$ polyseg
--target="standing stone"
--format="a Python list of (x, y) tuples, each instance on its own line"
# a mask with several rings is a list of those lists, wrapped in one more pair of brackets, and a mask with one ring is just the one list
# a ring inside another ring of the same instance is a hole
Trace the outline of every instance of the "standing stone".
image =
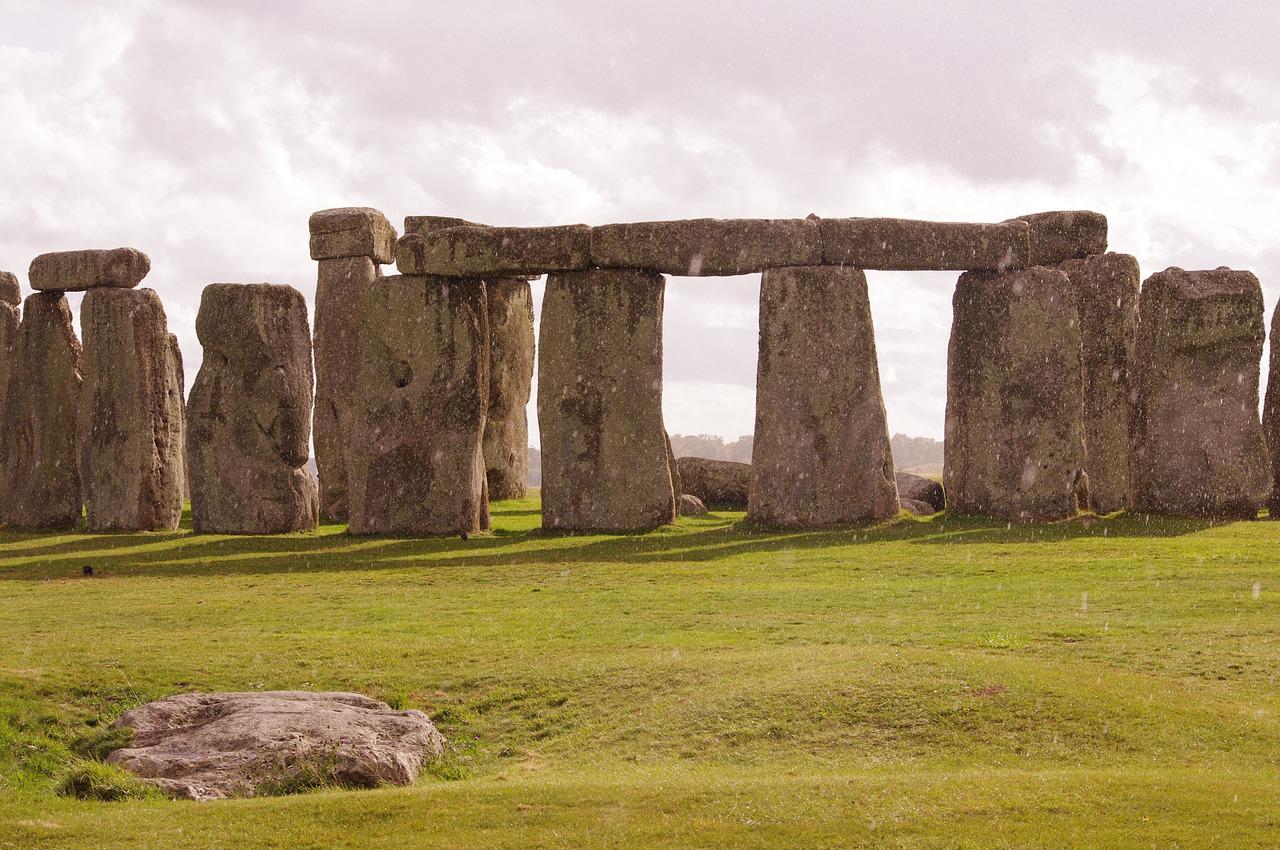
[[(21, 293), (17, 277), (8, 272), (0, 272), (0, 427), (4, 426), (4, 413), (7, 409), (9, 377), (14, 370), (19, 336)], [(7, 483), (4, 472), (7, 467), (4, 456), (4, 440), (0, 436), (0, 505), (8, 501)], [(4, 510), (0, 506), (0, 522), (3, 521)]]
[(395, 229), (379, 211), (368, 208), (341, 208), (314, 212), (309, 221), (312, 257), (319, 261), (315, 303), (315, 329), (314, 348), (316, 381), (314, 431), (316, 459), (319, 476), (321, 517), (341, 523), (348, 519), (348, 453), (350, 449), (358, 401), (357, 382), (359, 375), (361, 312), (365, 293), (381, 279), (380, 265), (392, 261), (396, 236)]
[(1140, 277), (1137, 259), (1128, 255), (1109, 253), (1064, 262), (1055, 267), (1068, 274), (1076, 295), (1080, 319), (1084, 389), (1085, 467), (1091, 506), (1099, 515), (1109, 513), (1127, 506), (1129, 487), (1129, 436), (1131, 401), (1130, 369), (1137, 323)]
[(1075, 294), (1065, 272), (1037, 267), (1005, 274), (968, 273), (961, 276), (953, 300), (954, 317), (948, 355), (948, 389), (945, 434), (944, 486), (948, 511), (963, 515), (985, 515), (1019, 521), (1048, 521), (1073, 516), (1077, 510), (1076, 484), (1084, 464), (1083, 387), (1080, 328)]
[(495, 500), (522, 498), (525, 494), (528, 465), (528, 435), (527, 406), (530, 396), (534, 364), (535, 345), (532, 298), (529, 282), (522, 279), (498, 278), (486, 282), (490, 334), (490, 379), (489, 404), (484, 431), (483, 452), (486, 468), (489, 498)]
[(1259, 415), (1259, 371), (1264, 335), (1264, 304), (1259, 280), (1251, 273), (1223, 268), (1211, 271), (1188, 271), (1172, 268), (1149, 277), (1142, 287), (1135, 359), (1136, 400), (1133, 412), (1132, 467), (1134, 509), (1145, 512), (1208, 518), (1254, 518), (1270, 491), (1270, 468)]
[(170, 375), (167, 385), (171, 394), (171, 410), (174, 405), (180, 414), (180, 436), (177, 442), (179, 449), (179, 472), (180, 490), (182, 502), (188, 501), (190, 497), (186, 471), (186, 400), (184, 362), (178, 338), (172, 333), (168, 333), (167, 361), (166, 362)]
[(543, 528), (588, 531), (650, 530), (675, 521), (677, 509), (662, 414), (662, 317), (665, 282), (661, 274), (631, 270), (596, 270), (550, 275), (546, 287), (540, 331), (538, 414), (541, 434)]
[(59, 292), (38, 292), (25, 300), (0, 428), (0, 458), (4, 459), (3, 479), (7, 498), (0, 502), (0, 519), (14, 526), (33, 529), (62, 529), (80, 526), (82, 508), (77, 458), (76, 419), (82, 381), (80, 370), (81, 347), (73, 329), (71, 312), (65, 296)]
[(1280, 346), (1277, 342), (1280, 338), (1280, 305), (1277, 305), (1271, 324), (1271, 341), (1268, 380), (1263, 410), (1263, 423), (1264, 433), (1269, 452), (1271, 475), (1269, 498), (1267, 504), (1271, 519), (1280, 520)]
[(439, 535), (475, 532), (487, 526), (487, 499), (482, 445), (489, 399), (489, 343), (484, 281), (422, 276), (390, 276), (368, 290), (364, 299), (357, 424), (349, 458), (350, 531), (355, 534)]
[(897, 517), (899, 508), (865, 275), (854, 268), (808, 266), (767, 269), (761, 280), (756, 416), (748, 507), (748, 517), (767, 524), (807, 528)]
[(151, 531), (176, 529), (182, 516), (182, 401), (171, 359), (169, 334), (163, 307), (154, 289), (90, 289), (82, 301), (83, 379), (77, 425), (81, 485), (89, 531)]
[(234, 534), (266, 534), (313, 530), (317, 524), (318, 498), (316, 479), (304, 467), (309, 455), (312, 390), (311, 344), (305, 302), (301, 293), (289, 286), (266, 284), (215, 284), (205, 287), (197, 319), (197, 335), (204, 348), (204, 360), (194, 382), (187, 407), (187, 467), (195, 532)]

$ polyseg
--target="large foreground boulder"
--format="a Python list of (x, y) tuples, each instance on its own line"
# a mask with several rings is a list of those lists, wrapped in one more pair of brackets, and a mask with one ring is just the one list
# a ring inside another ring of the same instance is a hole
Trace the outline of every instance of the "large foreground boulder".
[(1265, 330), (1263, 296), (1259, 281), (1252, 273), (1222, 268), (1210, 271), (1188, 271), (1173, 267), (1149, 277), (1143, 285), (1135, 356), (1136, 378), (1132, 449), (1133, 509), (1145, 512), (1208, 518), (1254, 518), (1270, 491), (1270, 466), (1259, 415), (1259, 370)]
[(303, 295), (291, 287), (268, 284), (215, 284), (205, 287), (195, 328), (204, 349), (204, 360), (192, 387), (187, 408), (187, 457), (194, 531), (233, 534), (267, 534), (314, 530), (317, 524), (318, 496), (316, 479), (304, 466), (309, 457), (313, 378), (309, 327)]
[(528, 432), (527, 409), (531, 391), (535, 349), (534, 318), (531, 290), (528, 281), (518, 278), (497, 278), (486, 281), (490, 342), (490, 381), (489, 402), (484, 431), (483, 449), (490, 500), (514, 499), (524, 497), (528, 470)]
[(743, 509), (747, 507), (751, 478), (751, 464), (739, 462), (693, 457), (680, 457), (676, 462), (684, 492), (696, 496), (708, 505)]
[(129, 747), (114, 751), (106, 759), (154, 784), (171, 796), (200, 800), (279, 793), (324, 782), (353, 787), (412, 784), (424, 762), (441, 756), (446, 741), (425, 714), (415, 710), (395, 711), (386, 704), (355, 693), (326, 692), (266, 691), (180, 694), (127, 711), (114, 725), (133, 731)]
[(947, 511), (962, 515), (986, 515), (1015, 521), (1051, 521), (1073, 516), (1078, 509), (1076, 487), (1084, 464), (1083, 389), (1079, 316), (1071, 282), (1063, 271), (1037, 267), (1005, 274), (969, 273), (961, 276), (953, 298), (954, 318), (948, 354), (948, 377), (945, 433), (944, 482)]
[(860, 270), (844, 267), (807, 266), (767, 269), (761, 280), (756, 412), (748, 515), (759, 522), (792, 527), (816, 527), (896, 517), (899, 509), (865, 275)]

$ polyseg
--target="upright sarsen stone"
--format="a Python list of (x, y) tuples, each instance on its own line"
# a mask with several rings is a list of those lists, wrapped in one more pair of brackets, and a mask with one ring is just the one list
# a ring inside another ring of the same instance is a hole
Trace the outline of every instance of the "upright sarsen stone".
[(1002, 274), (968, 273), (960, 277), (953, 299), (954, 318), (948, 354), (948, 377), (944, 456), (944, 487), (948, 512), (993, 516), (1016, 521), (1049, 521), (1073, 516), (1078, 509), (1076, 487), (1084, 466), (1083, 383), (1079, 318), (1075, 294), (1066, 272), (1040, 267)]
[(677, 510), (662, 415), (662, 316), (665, 281), (659, 273), (627, 270), (597, 270), (551, 275), (546, 285), (540, 329), (537, 403), (542, 449), (543, 528), (587, 531), (652, 529), (675, 521)]
[(187, 465), (194, 529), (198, 532), (236, 534), (266, 534), (313, 530), (317, 524), (318, 501), (316, 480), (304, 466), (309, 456), (312, 395), (311, 347), (305, 300), (293, 287), (268, 284), (215, 284), (205, 287), (197, 320), (197, 334), (204, 348), (204, 360), (194, 382), (187, 407)]
[(1255, 518), (1270, 489), (1270, 467), (1258, 413), (1260, 361), (1264, 339), (1264, 300), (1258, 279), (1249, 272), (1226, 269), (1193, 271), (1171, 268), (1147, 278), (1141, 292), (1136, 351), (1136, 395), (1132, 426), (1133, 508), (1140, 511), (1183, 516), (1219, 518)]
[[(14, 370), (18, 343), (21, 311), (20, 307), (21, 301), (20, 289), (16, 276), (7, 272), (0, 272), (0, 427), (4, 426), (5, 412), (8, 408), (7, 402), (10, 376)], [(5, 471), (7, 467), (3, 454), (5, 447), (2, 435), (0, 435), (0, 506), (9, 501)], [(0, 522), (3, 522), (4, 509), (0, 507)]]
[(1269, 451), (1271, 476), (1269, 497), (1267, 503), (1270, 519), (1280, 519), (1280, 342), (1280, 304), (1273, 314), (1270, 329), (1271, 339), (1268, 378), (1262, 418), (1265, 438)]
[(748, 510), (749, 518), (771, 524), (805, 528), (896, 517), (899, 508), (865, 275), (854, 268), (808, 266), (768, 269), (761, 278), (760, 331), (755, 431)]
[(154, 289), (94, 288), (85, 295), (81, 308), (81, 326), (83, 337), (83, 380), (77, 426), (81, 486), (89, 531), (148, 531), (176, 529), (182, 516), (183, 408), (180, 377), (175, 371), (164, 309)]
[(521, 498), (525, 493), (528, 468), (528, 435), (527, 406), (530, 396), (534, 364), (535, 345), (532, 297), (529, 283), (522, 279), (498, 278), (486, 281), (490, 343), (490, 391), (483, 443), (489, 498), (495, 500)]
[(348, 460), (350, 509), (349, 526), (353, 534), (439, 535), (475, 532), (487, 526), (487, 504), (482, 443), (489, 400), (489, 342), (484, 281), (421, 276), (389, 276), (368, 290), (364, 299), (357, 422)]
[(82, 381), (80, 371), (81, 347), (73, 328), (71, 312), (65, 296), (59, 291), (29, 295), (24, 304), (5, 405), (0, 417), (0, 455), (5, 465), (1, 475), (7, 497), (0, 505), (0, 519), (9, 524), (29, 529), (58, 529), (79, 527), (82, 509), (77, 457), (76, 419)]
[(1091, 507), (1100, 515), (1126, 507), (1129, 491), (1129, 436), (1131, 401), (1130, 369), (1136, 330), (1141, 281), (1137, 260), (1129, 255), (1109, 253), (1064, 262), (1055, 267), (1067, 273), (1075, 292), (1080, 318), (1084, 391), (1085, 464)]

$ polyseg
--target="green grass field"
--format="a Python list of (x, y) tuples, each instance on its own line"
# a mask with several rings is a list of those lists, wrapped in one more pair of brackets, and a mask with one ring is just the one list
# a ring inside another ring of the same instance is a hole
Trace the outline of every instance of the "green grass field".
[[(105, 535), (0, 533), (0, 848), (298, 848), (665, 847), (1277, 847), (1280, 837), (1280, 524), (1264, 521), (1217, 526), (1124, 516), (1029, 528), (937, 518), (841, 532), (782, 533), (746, 527), (740, 514), (718, 514), (645, 536), (542, 535), (535, 500), (495, 505), (495, 533), (466, 541), (359, 539), (330, 526), (315, 534), (254, 539), (176, 534)], [(73, 771), (96, 770), (87, 747), (125, 709), (179, 690), (350, 689), (429, 712), (453, 744), (447, 759), (410, 789), (340, 790), (196, 805), (145, 794), (110, 803), (65, 796), (56, 790)]]

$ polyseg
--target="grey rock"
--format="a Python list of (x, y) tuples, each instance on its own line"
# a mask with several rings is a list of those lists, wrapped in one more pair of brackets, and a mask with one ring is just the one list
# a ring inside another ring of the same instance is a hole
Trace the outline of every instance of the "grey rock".
[(939, 512), (933, 505), (925, 501), (908, 498), (900, 498), (900, 502), (902, 509), (914, 516), (931, 516)]
[(1106, 216), (1092, 211), (1077, 210), (1046, 212), (1020, 216), (1012, 221), (1024, 221), (1029, 225), (1030, 265), (1048, 265), (1067, 260), (1106, 253), (1108, 238), (1108, 222)]
[(881, 218), (840, 218), (820, 220), (824, 263), (865, 269), (896, 270), (1003, 270), (1022, 268), (1029, 265), (1029, 227), (1022, 221), (987, 224), (921, 221)]
[(1225, 269), (1193, 271), (1171, 268), (1151, 276), (1143, 283), (1135, 358), (1135, 394), (1131, 468), (1134, 510), (1190, 517), (1254, 518), (1270, 491), (1270, 466), (1259, 415), (1259, 366), (1265, 334), (1263, 296), (1258, 279), (1250, 272)]
[(431, 230), (424, 234), (407, 234), (396, 243), (396, 261), (398, 269), (405, 275), (435, 275), (485, 278), (536, 275), (543, 273), (587, 269), (591, 263), (591, 229), (585, 225), (522, 228), (512, 227), (463, 226)]
[(487, 303), (490, 338), (490, 389), (483, 444), (489, 499), (494, 500), (523, 498), (528, 469), (528, 434), (527, 407), (531, 392), (535, 350), (534, 318), (531, 289), (528, 282), (522, 279), (497, 278), (486, 281)]
[[(14, 303), (0, 299), (0, 428), (5, 427), (5, 413), (8, 409), (9, 380), (12, 373), (16, 371), (16, 360), (18, 349), (21, 311), (20, 302)], [(3, 454), (6, 449), (3, 434), (0, 432), (0, 522), (4, 521), (5, 510), (2, 506), (9, 501), (7, 474), (8, 465)], [(0, 284), (5, 279), (0, 274)]]
[(960, 276), (953, 300), (954, 318), (948, 356), (948, 393), (946, 415), (944, 485), (948, 512), (963, 515), (986, 515), (1020, 522), (1057, 520), (1074, 515), (1078, 509), (1075, 487), (1084, 463), (1083, 380), (1079, 319), (1074, 290), (1065, 272), (1039, 267), (1003, 274), (971, 273)]
[(652, 529), (675, 520), (677, 508), (662, 416), (662, 316), (665, 281), (660, 274), (642, 271), (596, 270), (550, 276), (547, 283), (541, 323), (537, 407), (541, 434), (543, 527), (550, 529), (594, 531)]
[(696, 496), (689, 494), (682, 494), (679, 503), (679, 515), (682, 516), (694, 517), (707, 515), (709, 512), (703, 501)]
[(304, 467), (309, 457), (313, 378), (310, 334), (304, 297), (292, 287), (268, 284), (212, 284), (204, 289), (196, 324), (198, 337), (204, 348), (204, 359), (192, 387), (187, 407), (187, 475), (191, 492), (193, 527), (198, 533), (269, 534), (313, 530), (317, 525), (318, 497), (316, 478)]
[(308, 769), (324, 774), (335, 783), (357, 787), (413, 784), (423, 764), (441, 756), (446, 741), (425, 714), (416, 710), (396, 711), (384, 703), (357, 694), (334, 692), (262, 691), (178, 694), (125, 712), (114, 727), (133, 730), (129, 746), (110, 753), (107, 762), (128, 770), (173, 796), (201, 801), (276, 793)]
[(81, 486), (89, 531), (152, 531), (177, 529), (182, 514), (183, 420), (182, 378), (175, 370), (164, 309), (154, 289), (91, 289), (84, 297), (81, 308), (83, 386), (80, 395), (77, 426)]
[(488, 225), (454, 217), (430, 215), (418, 215), (416, 216), (406, 216), (404, 220), (404, 235), (424, 235), (433, 231), (462, 226), (488, 227)]
[(946, 506), (943, 486), (937, 481), (921, 476), (903, 472), (897, 472), (895, 478), (900, 500), (910, 500), (922, 502), (930, 506), (930, 514), (944, 510)]
[(1271, 478), (1270, 494), (1267, 503), (1270, 519), (1280, 520), (1280, 304), (1272, 316), (1270, 336), (1271, 340), (1268, 379), (1263, 409), (1263, 425), (1265, 438), (1269, 451)]
[(613, 224), (595, 227), (591, 230), (591, 261), (597, 267), (648, 269), (681, 276), (733, 275), (759, 272), (771, 267), (821, 264), (822, 260), (822, 242), (818, 222), (806, 219), (706, 219)]
[(190, 495), (186, 471), (186, 388), (183, 356), (178, 338), (172, 333), (168, 333), (168, 340), (166, 366), (169, 371), (169, 376), (166, 380), (166, 386), (175, 396), (171, 398), (170, 409), (176, 409), (180, 416), (180, 437), (177, 441), (179, 465), (179, 488), (181, 495), (181, 502), (189, 501)]
[(692, 457), (682, 457), (677, 460), (683, 491), (696, 496), (708, 505), (743, 509), (747, 507), (751, 481), (751, 464), (738, 462)]
[(18, 279), (13, 273), (7, 272), (0, 272), (0, 304), (4, 304), (12, 306), (19, 306), (22, 300), (21, 289)]
[(29, 279), (31, 287), (38, 291), (83, 291), (99, 287), (132, 288), (137, 286), (150, 271), (150, 258), (135, 248), (118, 248), (107, 250), (94, 249), (48, 253), (37, 256), (30, 264)]
[(397, 235), (394, 227), (379, 210), (368, 208), (352, 207), (328, 209), (313, 213), (309, 220), (311, 258), (315, 260), (334, 259), (350, 257), (368, 257), (377, 263), (386, 264), (392, 262)]
[(760, 300), (760, 332), (755, 433), (748, 517), (766, 524), (806, 528), (897, 517), (899, 511), (865, 275), (854, 268), (808, 266), (770, 269), (762, 276)]

